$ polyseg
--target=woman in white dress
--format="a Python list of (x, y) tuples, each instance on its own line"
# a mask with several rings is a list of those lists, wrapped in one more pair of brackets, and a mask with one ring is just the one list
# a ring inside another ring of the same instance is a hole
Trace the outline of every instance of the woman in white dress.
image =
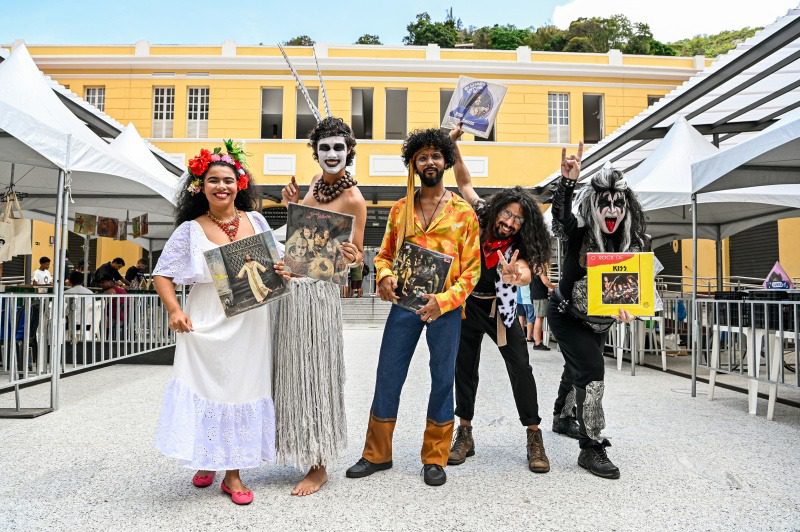
[[(182, 465), (197, 470), (192, 481), (197, 488), (211, 486), (217, 471), (226, 471), (220, 487), (237, 504), (250, 504), (254, 495), (240, 480), (239, 469), (256, 467), (275, 458), (275, 418), (272, 394), (272, 330), (268, 309), (265, 305), (227, 319), (203, 255), (204, 251), (271, 229), (257, 211), (240, 147), (226, 140), (227, 153), (203, 151), (189, 162), (189, 176), (178, 198), (176, 228), (163, 250), (153, 275), (155, 287), (169, 314), (169, 327), (178, 333), (173, 376), (167, 385), (156, 436), (156, 447), (167, 456), (178, 459)], [(193, 285), (182, 310), (176, 295), (174, 285)]]

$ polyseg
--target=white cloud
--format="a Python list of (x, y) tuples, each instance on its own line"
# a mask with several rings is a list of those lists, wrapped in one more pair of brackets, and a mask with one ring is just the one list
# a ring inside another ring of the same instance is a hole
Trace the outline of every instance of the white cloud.
[(555, 25), (561, 28), (567, 28), (570, 22), (580, 17), (606, 17), (617, 14), (624, 14), (633, 22), (643, 22), (648, 24), (655, 38), (663, 42), (669, 42), (701, 34), (714, 34), (724, 30), (732, 30), (744, 27), (765, 26), (786, 14), (788, 10), (799, 7), (798, 0), (669, 0), (664, 1), (642, 0), (573, 0), (567, 4), (555, 7), (552, 18)]

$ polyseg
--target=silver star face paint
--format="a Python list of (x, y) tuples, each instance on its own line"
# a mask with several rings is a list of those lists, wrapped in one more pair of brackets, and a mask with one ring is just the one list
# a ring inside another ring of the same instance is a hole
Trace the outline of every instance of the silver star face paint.
[(341, 136), (321, 138), (317, 144), (317, 154), (318, 162), (323, 171), (328, 174), (333, 175), (337, 174), (345, 168), (347, 157), (347, 147), (345, 138)]

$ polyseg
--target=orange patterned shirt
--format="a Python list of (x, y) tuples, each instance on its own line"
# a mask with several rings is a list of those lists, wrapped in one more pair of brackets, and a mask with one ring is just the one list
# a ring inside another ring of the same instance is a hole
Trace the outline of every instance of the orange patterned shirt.
[[(461, 307), (472, 291), (480, 276), (481, 271), (480, 250), (480, 231), (477, 217), (472, 207), (458, 195), (453, 193), (443, 209), (425, 231), (415, 212), (415, 231), (413, 235), (406, 236), (405, 240), (428, 249), (446, 254), (453, 258), (444, 292), (435, 295), (442, 314)], [(398, 232), (403, 230), (399, 220), (404, 210), (406, 199), (402, 198), (395, 203), (390, 212), (385, 233), (379, 254), (373, 259), (377, 274), (376, 283), (388, 276), (396, 276), (392, 269), (396, 254)]]

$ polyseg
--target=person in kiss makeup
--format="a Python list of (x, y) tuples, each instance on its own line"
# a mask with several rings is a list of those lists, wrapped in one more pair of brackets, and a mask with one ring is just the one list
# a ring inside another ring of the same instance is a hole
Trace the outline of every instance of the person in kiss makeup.
[[(279, 462), (309, 469), (306, 475), (293, 489), (292, 495), (306, 496), (317, 492), (328, 480), (326, 465), (334, 461), (346, 446), (347, 437), (344, 403), (344, 371), (341, 305), (338, 286), (334, 283), (302, 277), (291, 278), (290, 295), (278, 302), (278, 320), (287, 326), (276, 330), (275, 393), (277, 428), (277, 452)], [(343, 243), (340, 249), (352, 267), (363, 265), (363, 242), (367, 211), (365, 201), (354, 180), (345, 168), (353, 162), (356, 141), (350, 128), (341, 118), (330, 117), (320, 120), (311, 132), (309, 146), (322, 171), (311, 179), (309, 190), (301, 204), (355, 216), (352, 241)], [(329, 229), (318, 227), (306, 250), (293, 249), (293, 253), (318, 254), (329, 242)], [(282, 190), (283, 204), (300, 201), (299, 187), (293, 177)]]
[[(204, 251), (271, 229), (257, 210), (241, 147), (226, 140), (227, 152), (204, 150), (189, 162), (189, 173), (177, 201), (176, 228), (166, 244), (153, 273), (155, 287), (169, 314), (169, 328), (177, 333), (173, 375), (166, 388), (156, 435), (156, 449), (197, 471), (192, 480), (195, 487), (204, 488), (213, 484), (216, 471), (226, 471), (220, 487), (237, 505), (252, 503), (253, 493), (241, 481), (239, 469), (258, 467), (264, 461), (275, 461), (275, 416), (272, 395), (272, 328), (268, 306), (262, 306), (232, 317), (226, 317), (204, 257)], [(193, 285), (183, 309), (176, 296), (175, 285)]]
[[(574, 200), (575, 208), (573, 213), (573, 192), (579, 176), (583, 146), (580, 142), (577, 155), (566, 157), (566, 149), (562, 150), (561, 176), (553, 198), (553, 234), (564, 242), (566, 250), (563, 260), (560, 280), (550, 299), (548, 321), (556, 337), (565, 361), (564, 369), (554, 408), (553, 431), (578, 438), (580, 447), (578, 465), (603, 478), (618, 479), (621, 471), (608, 457), (606, 450), (610, 443), (600, 432), (606, 427), (602, 401), (605, 389), (603, 349), (607, 331), (615, 322), (615, 318), (587, 316), (587, 281), (586, 252), (641, 252), (649, 249), (645, 218), (636, 196), (628, 186), (623, 173), (608, 165), (600, 169)], [(627, 311), (621, 309), (617, 320), (629, 322), (634, 319)]]

